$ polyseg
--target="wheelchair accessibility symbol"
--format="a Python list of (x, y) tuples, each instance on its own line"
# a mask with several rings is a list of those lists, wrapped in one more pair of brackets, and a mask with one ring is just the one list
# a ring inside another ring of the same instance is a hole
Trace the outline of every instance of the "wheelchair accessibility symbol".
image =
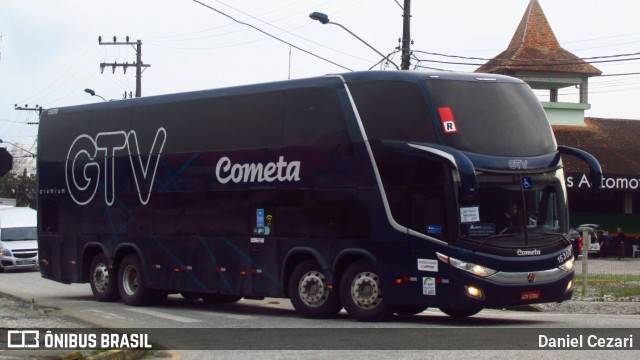
[(523, 177), (522, 178), (522, 187), (524, 190), (528, 190), (532, 189), (533, 186), (532, 179), (530, 176), (525, 176)]

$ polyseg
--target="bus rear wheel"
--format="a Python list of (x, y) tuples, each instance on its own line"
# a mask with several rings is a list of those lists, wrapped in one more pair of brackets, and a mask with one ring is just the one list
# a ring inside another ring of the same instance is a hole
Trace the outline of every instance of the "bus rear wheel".
[(290, 277), (288, 287), (288, 291), (291, 302), (295, 309), (304, 316), (310, 318), (330, 318), (336, 316), (342, 308), (342, 305), (337, 291), (329, 289), (327, 281), (317, 261), (310, 259), (304, 261), (296, 266)]
[(160, 290), (156, 290), (148, 288), (144, 285), (144, 275), (140, 260), (136, 254), (129, 254), (120, 262), (118, 277), (118, 286), (120, 295), (122, 299), (127, 305), (134, 306), (141, 306), (155, 304), (163, 301), (167, 297), (167, 293)]
[(359, 260), (349, 266), (344, 273), (340, 282), (340, 296), (343, 304), (349, 315), (359, 321), (381, 321), (386, 319), (393, 314), (393, 310), (383, 296), (378, 274), (375, 271), (374, 267), (364, 260)]
[(104, 302), (112, 302), (118, 300), (119, 296), (117, 284), (117, 277), (115, 269), (109, 267), (107, 257), (102, 253), (98, 253), (92, 260), (90, 267), (90, 277), (89, 281), (93, 295), (97, 300)]

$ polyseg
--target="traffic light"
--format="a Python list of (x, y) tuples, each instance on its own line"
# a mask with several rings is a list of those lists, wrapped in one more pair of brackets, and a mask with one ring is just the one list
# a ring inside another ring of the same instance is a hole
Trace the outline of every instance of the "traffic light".
[(0, 148), (0, 177), (1, 177), (7, 174), (12, 169), (13, 165), (13, 158), (9, 153), (6, 148)]

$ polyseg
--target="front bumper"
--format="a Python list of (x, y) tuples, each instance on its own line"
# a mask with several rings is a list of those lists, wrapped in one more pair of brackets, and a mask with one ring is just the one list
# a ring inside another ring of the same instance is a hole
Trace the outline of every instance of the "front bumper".
[(4, 270), (32, 269), (38, 269), (39, 265), (38, 260), (38, 256), (26, 258), (20, 258), (9, 256), (0, 256), (0, 267)]

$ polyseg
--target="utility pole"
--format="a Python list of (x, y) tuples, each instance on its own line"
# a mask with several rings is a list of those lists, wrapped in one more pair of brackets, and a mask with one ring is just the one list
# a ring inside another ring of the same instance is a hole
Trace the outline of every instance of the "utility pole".
[[(14, 104), (14, 110), (25, 111), (34, 111), (38, 112), (38, 118), (39, 118), (44, 110), (42, 107), (43, 106), (35, 105), (35, 107), (31, 107), (27, 104), (23, 107), (19, 106), (16, 104)], [(27, 122), (28, 125), (37, 125), (40, 123), (38, 122)]]
[(115, 36), (113, 38), (113, 42), (102, 42), (102, 38), (103, 37), (99, 36), (99, 45), (129, 45), (133, 46), (136, 51), (136, 62), (131, 64), (127, 63), (100, 63), (101, 73), (103, 72), (105, 67), (108, 66), (112, 67), (113, 74), (115, 71), (115, 67), (123, 67), (124, 72), (126, 75), (126, 69), (129, 67), (136, 67), (136, 90), (135, 97), (141, 97), (141, 80), (142, 68), (150, 67), (150, 65), (142, 63), (141, 54), (141, 50), (142, 44), (141, 40), (137, 40), (135, 43), (129, 41), (128, 35), (125, 42), (118, 42)]
[(14, 110), (27, 111), (34, 111), (38, 112), (38, 115), (41, 115), (43, 111), (43, 110), (42, 106), (36, 105), (34, 106), (36, 107), (29, 107), (29, 105), (27, 104), (23, 107), (19, 106), (16, 104), (14, 104)]
[(411, 45), (410, 30), (410, 25), (411, 11), (410, 13), (411, 0), (404, 0), (403, 15), (403, 32), (401, 46), (401, 70), (409, 70), (410, 66)]

